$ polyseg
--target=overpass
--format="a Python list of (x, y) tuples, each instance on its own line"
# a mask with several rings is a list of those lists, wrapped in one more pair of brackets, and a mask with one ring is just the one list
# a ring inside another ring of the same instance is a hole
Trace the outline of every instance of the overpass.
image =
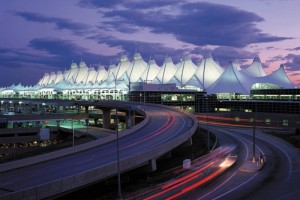
[[(81, 106), (96, 106), (104, 108), (113, 109), (133, 110), (145, 114), (145, 119), (137, 125), (118, 134), (107, 137), (102, 140), (98, 140), (50, 153), (26, 159), (13, 161), (0, 165), (0, 199), (41, 199), (65, 192), (114, 176), (118, 173), (117, 160), (117, 149), (120, 154), (119, 160), (121, 173), (142, 166), (147, 166), (152, 170), (156, 170), (156, 159), (170, 151), (184, 142), (193, 142), (189, 140), (197, 128), (196, 118), (191, 114), (184, 111), (173, 108), (160, 105), (138, 104), (133, 105), (128, 102), (114, 101), (100, 101), (98, 102), (76, 102)], [(119, 140), (116, 140), (118, 135)]]

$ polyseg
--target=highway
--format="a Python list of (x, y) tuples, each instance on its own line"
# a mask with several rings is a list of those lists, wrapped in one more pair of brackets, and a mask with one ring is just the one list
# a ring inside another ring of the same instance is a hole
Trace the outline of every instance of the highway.
[[(300, 191), (298, 185), (300, 178), (300, 164), (295, 163), (295, 160), (300, 160), (300, 154), (299, 150), (275, 137), (265, 134), (259, 130), (256, 131), (256, 159), (262, 153), (265, 160), (265, 165), (260, 165), (252, 162), (253, 149), (252, 136), (253, 130), (248, 128), (234, 128), (213, 126), (209, 126), (209, 130), (216, 134), (220, 147), (212, 151), (208, 154), (192, 162), (190, 169), (185, 170), (180, 166), (170, 170), (174, 172), (174, 178), (171, 180), (151, 188), (146, 192), (127, 198), (130, 199), (146, 199), (150, 200), (167, 199), (187, 199), (191, 200), (232, 199), (299, 199)], [(226, 163), (229, 159), (231, 163)]]
[(253, 129), (237, 128), (229, 128), (213, 126), (208, 127), (212, 132), (216, 133), (217, 137), (223, 145), (227, 143), (234, 143), (238, 145), (238, 149), (237, 153), (238, 159), (236, 165), (230, 169), (220, 177), (206, 187), (203, 187), (193, 191), (186, 196), (182, 196), (181, 199), (187, 198), (200, 200), (205, 199), (299, 199), (300, 192), (298, 184), (300, 179), (300, 165), (295, 162), (300, 160), (300, 153), (298, 149), (287, 143), (275, 137), (266, 134), (259, 130), (256, 130), (256, 156), (258, 160), (259, 152), (263, 154), (266, 162), (262, 169), (258, 171), (250, 169), (256, 168), (252, 166), (244, 166), (252, 162), (252, 138)]
[[(103, 145), (73, 154), (20, 168), (2, 172), (0, 174), (0, 198), (18, 191), (28, 191), (29, 196), (37, 195), (34, 198), (38, 199), (46, 197), (50, 193), (56, 194), (89, 183), (86, 177), (91, 176), (89, 180), (97, 181), (92, 176), (96, 177), (97, 169), (104, 169), (107, 171), (114, 171), (113, 174), (115, 174), (115, 169), (105, 168), (105, 166), (109, 166), (117, 162), (117, 145), (116, 140)], [(147, 105), (143, 107), (149, 119), (148, 123), (142, 128), (133, 133), (119, 139), (119, 146), (121, 170), (129, 170), (122, 168), (122, 163), (128, 160), (136, 162), (131, 166), (136, 167), (143, 164), (148, 164), (144, 161), (136, 160), (130, 160), (131, 158), (148, 157), (150, 152), (154, 159), (174, 148), (173, 140), (177, 146), (183, 142), (178, 143), (178, 139), (182, 138), (183, 134), (197, 127), (195, 120), (191, 115), (180, 112), (174, 109), (163, 107)], [(66, 181), (69, 177), (72, 182), (67, 186), (62, 186)], [(51, 183), (50, 187), (44, 188), (42, 186)], [(84, 176), (84, 180), (77, 177)], [(47, 189), (52, 191), (38, 191)], [(160, 149), (161, 146), (165, 146), (163, 150)], [(23, 198), (26, 192), (23, 192)]]

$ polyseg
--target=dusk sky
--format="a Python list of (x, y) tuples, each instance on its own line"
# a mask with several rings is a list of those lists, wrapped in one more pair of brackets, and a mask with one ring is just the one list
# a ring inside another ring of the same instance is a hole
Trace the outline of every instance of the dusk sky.
[(32, 85), (36, 84), (45, 72), (69, 69), (72, 61), (79, 63), (81, 59), (89, 66), (117, 64), (121, 55), (125, 54), (131, 59), (135, 52), (139, 52), (146, 62), (151, 58), (155, 59), (158, 65), (162, 65), (164, 58), (169, 55), (176, 64), (183, 55), (190, 54), (195, 62), (210, 52), (215, 60), (219, 61), (222, 67), (226, 68), (230, 60), (238, 59), (243, 66), (251, 64), (253, 57), (259, 56), (268, 75), (283, 64), (290, 79), (296, 86), (300, 88), (300, 0), (212, 0), (208, 1), (196, 0), (80, 0), (54, 0), (48, 1), (36, 0), (8, 1), (0, 1), (0, 86), (9, 86), (13, 84)]

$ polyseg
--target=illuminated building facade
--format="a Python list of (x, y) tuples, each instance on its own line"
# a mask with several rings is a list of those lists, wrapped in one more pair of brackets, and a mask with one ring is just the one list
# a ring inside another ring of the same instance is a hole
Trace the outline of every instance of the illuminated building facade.
[(131, 90), (130, 85), (138, 83), (157, 84), (161, 85), (166, 84), (175, 84), (177, 89), (203, 91), (207, 94), (217, 94), (218, 99), (251, 99), (251, 90), (262, 89), (290, 89), (294, 88), (293, 84), (289, 80), (282, 66), (270, 75), (266, 75), (263, 69), (259, 58), (254, 58), (253, 63), (243, 70), (237, 62), (233, 62), (228, 65), (226, 69), (222, 68), (210, 55), (204, 58), (198, 64), (194, 64), (189, 56), (185, 56), (175, 65), (170, 57), (166, 57), (162, 66), (158, 66), (153, 58), (146, 63), (139, 53), (135, 53), (131, 62), (126, 55), (123, 55), (117, 65), (111, 65), (107, 68), (101, 65), (96, 69), (93, 67), (88, 67), (85, 62), (81, 61), (79, 65), (72, 63), (69, 70), (47, 73), (33, 86), (13, 85), (9, 87), (0, 88), (0, 97), (5, 98), (9, 98), (13, 97), (22, 98), (73, 99), (82, 99), (86, 100), (93, 99), (115, 99), (124, 100), (129, 99), (128, 94)]

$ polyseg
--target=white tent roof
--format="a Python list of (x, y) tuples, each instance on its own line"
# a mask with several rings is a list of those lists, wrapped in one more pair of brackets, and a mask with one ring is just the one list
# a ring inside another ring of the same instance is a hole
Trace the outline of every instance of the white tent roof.
[(281, 87), (286, 88), (295, 88), (291, 81), (289, 79), (284, 69), (284, 65), (280, 65), (279, 69), (274, 72), (266, 77), (270, 78), (268, 82)]
[(48, 84), (50, 84), (55, 82), (56, 77), (56, 73), (55, 72), (51, 72), (49, 78), (47, 85)]
[(84, 83), (86, 80), (87, 75), (88, 77), (88, 68), (85, 62), (81, 61), (79, 67), (78, 71), (75, 78), (75, 82), (78, 83)]
[(164, 62), (156, 78), (158, 79), (160, 83), (164, 84), (169, 82), (174, 76), (177, 70), (177, 69), (174, 64), (171, 58), (170, 57), (166, 57), (168, 58), (165, 58)]
[(142, 75), (141, 74), (140, 81), (141, 81), (144, 82), (142, 81), (150, 82), (154, 81), (154, 80), (159, 72), (160, 68), (159, 67), (156, 63), (155, 60), (152, 59), (148, 61), (148, 65), (146, 69)]
[(234, 59), (232, 63), (233, 67), (238, 70), (241, 70), (241, 66), (238, 60), (236, 59)]
[(123, 55), (120, 59), (119, 65), (118, 63), (116, 70), (113, 73), (117, 80), (122, 79), (124, 79), (124, 76), (128, 76), (126, 75), (126, 71), (132, 66), (132, 63), (131, 63), (126, 55)]
[(180, 63), (179, 62), (178, 68), (175, 74), (175, 78), (178, 80), (181, 85), (182, 86), (187, 84), (188, 82), (193, 76), (197, 68), (195, 64), (192, 61), (190, 56), (185, 56)]
[(67, 78), (66, 79), (67, 81), (71, 81), (72, 79), (75, 80), (78, 73), (78, 65), (76, 63), (72, 63), (69, 71), (68, 72)]
[[(250, 94), (250, 90), (253, 84), (252, 78), (243, 75), (237, 70), (233, 67), (232, 63), (230, 63), (226, 69), (218, 79), (207, 88), (207, 93), (209, 94), (224, 93), (235, 93), (246, 94)], [(244, 76), (243, 77), (243, 78), (240, 77)]]
[(69, 74), (69, 70), (64, 70), (63, 75), (63, 80), (67, 80)]
[(195, 73), (196, 78), (198, 79), (203, 86), (204, 88), (202, 89), (205, 89), (209, 87), (212, 84), (220, 77), (224, 70), (224, 69), (215, 62), (212, 57), (211, 54), (208, 54), (206, 58), (202, 59), (202, 60), (198, 68)]
[(96, 80), (97, 73), (94, 68), (95, 67), (92, 67), (88, 68), (88, 73), (84, 82), (84, 84), (93, 83), (95, 83), (95, 78)]
[(45, 73), (42, 81), (41, 85), (47, 85), (50, 77), (51, 76), (47, 73)]
[(253, 60), (252, 64), (245, 69), (240, 72), (247, 74), (248, 76), (259, 77), (266, 76), (266, 74), (263, 69), (262, 64), (259, 57), (255, 57)]
[(111, 64), (108, 69), (108, 74), (106, 79), (104, 80), (110, 82), (114, 80), (115, 80), (114, 73), (115, 72), (117, 68), (116, 65), (112, 64)]
[(63, 80), (64, 78), (64, 77), (61, 71), (58, 71), (56, 75), (56, 77), (54, 81), (55, 83), (56, 84)]
[(146, 81), (149, 82), (166, 84), (171, 83), (175, 83), (178, 87), (193, 86), (197, 89), (205, 89), (209, 94), (220, 93), (231, 93), (250, 94), (250, 89), (270, 87), (295, 88), (288, 78), (282, 66), (273, 73), (269, 75), (265, 75), (260, 61), (258, 57), (254, 59), (252, 65), (241, 71), (239, 63), (235, 61), (229, 64), (225, 71), (222, 67), (215, 62), (210, 54), (201, 61), (198, 67), (194, 64), (189, 56), (185, 56), (182, 61), (175, 65), (170, 57), (166, 58), (162, 66), (158, 67), (154, 59), (149, 60), (148, 64), (144, 61), (139, 53), (136, 53), (131, 63), (126, 55), (121, 57), (118, 66), (112, 65), (106, 70), (103, 66), (99, 66), (96, 72), (93, 67), (88, 68), (85, 63), (81, 61), (78, 68), (77, 63), (72, 63), (70, 69), (63, 72), (59, 71), (56, 73), (45, 73), (43, 77), (34, 88), (13, 85), (2, 90), (33, 90), (54, 88), (58, 90), (67, 87), (71, 89), (87, 89), (96, 88), (98, 89), (115, 88), (115, 80), (117, 80), (117, 89), (124, 89), (128, 88), (129, 83), (142, 82)]
[(106, 79), (108, 75), (108, 71), (106, 71), (105, 67), (101, 65), (101, 66), (98, 67), (97, 73), (96, 77), (95, 82), (100, 82)]
[(133, 58), (132, 65), (127, 69), (126, 73), (128, 77), (128, 81), (131, 82), (137, 82), (140, 78), (142, 74), (143, 74), (147, 67), (147, 64), (143, 59), (139, 53), (135, 53)]

